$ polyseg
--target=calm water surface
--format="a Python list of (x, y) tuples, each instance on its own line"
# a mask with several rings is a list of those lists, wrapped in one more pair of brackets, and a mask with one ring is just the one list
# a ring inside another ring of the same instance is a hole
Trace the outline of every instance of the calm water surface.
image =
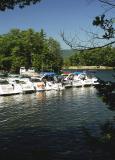
[[(56, 91), (50, 91), (30, 94), (0, 97), (0, 153), (1, 159), (10, 159), (8, 158), (17, 159), (33, 159), (40, 160), (44, 159), (53, 160), (90, 160), (94, 160), (98, 159), (101, 160), (105, 159), (112, 160), (112, 155), (109, 155), (109, 153), (104, 153), (101, 151), (92, 151), (91, 147), (87, 141), (87, 131), (92, 135), (98, 137), (101, 133), (101, 126), (107, 122), (114, 122), (115, 112), (108, 109), (109, 107), (104, 103), (102, 101), (100, 97), (98, 97), (97, 90), (93, 87), (88, 87), (84, 88), (70, 88), (60, 92)], [(112, 74), (106, 72), (100, 73), (99, 71), (98, 75), (103, 77), (108, 80), (107, 78)]]

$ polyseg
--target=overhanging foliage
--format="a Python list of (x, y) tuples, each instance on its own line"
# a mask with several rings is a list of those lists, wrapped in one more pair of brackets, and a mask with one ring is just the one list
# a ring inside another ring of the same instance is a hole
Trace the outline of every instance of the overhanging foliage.
[(1, 11), (5, 11), (7, 9), (14, 9), (15, 6), (20, 6), (18, 7), (23, 8), (25, 6), (32, 4), (37, 4), (35, 3), (42, 1), (40, 0), (0, 0), (0, 9)]

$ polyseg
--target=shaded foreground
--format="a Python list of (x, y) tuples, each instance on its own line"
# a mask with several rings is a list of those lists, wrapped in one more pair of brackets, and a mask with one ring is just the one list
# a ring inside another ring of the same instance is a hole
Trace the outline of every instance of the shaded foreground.
[[(100, 136), (96, 136), (92, 135), (88, 129), (84, 128), (77, 128), (79, 129), (71, 128), (66, 129), (68, 130), (60, 131), (53, 131), (49, 129), (39, 128), (37, 132), (36, 133), (36, 129), (32, 128), (33, 132), (31, 134), (31, 128), (20, 131), (19, 130), (14, 133), (10, 133), (9, 135), (5, 134), (4, 135), (1, 140), (1, 144), (4, 140), (4, 144), (0, 146), (0, 151), (1, 159), (19, 159), (38, 160), (36, 159), (43, 160), (41, 159), (50, 160), (60, 160), (65, 159), (70, 160), (86, 160), (84, 159), (90, 160), (88, 159), (97, 160), (114, 160), (115, 158), (114, 147), (115, 149), (115, 129), (111, 128), (106, 124), (102, 129), (101, 134)], [(8, 135), (8, 139), (6, 138)], [(7, 142), (9, 141), (10, 143)]]

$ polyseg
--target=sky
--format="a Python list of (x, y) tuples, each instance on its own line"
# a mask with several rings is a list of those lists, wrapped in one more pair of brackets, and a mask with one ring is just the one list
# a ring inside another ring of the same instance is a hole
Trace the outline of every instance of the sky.
[(91, 30), (95, 30), (95, 26), (92, 26), (92, 22), (95, 16), (100, 15), (104, 10), (102, 6), (98, 1), (99, 0), (43, 0), (35, 5), (26, 6), (25, 8), (21, 9), (17, 7), (13, 10), (0, 11), (0, 34), (4, 34), (9, 32), (12, 28), (17, 28), (22, 30), (26, 30), (30, 28), (32, 28), (37, 32), (38, 32), (42, 29), (44, 29), (45, 33), (46, 33), (47, 37), (51, 37), (58, 41), (60, 44), (62, 49), (67, 49), (69, 48), (63, 41), (60, 35), (60, 32), (63, 31), (68, 39), (76, 35), (78, 35), (82, 40), (86, 40), (86, 34), (84, 34), (84, 30), (91, 31)]

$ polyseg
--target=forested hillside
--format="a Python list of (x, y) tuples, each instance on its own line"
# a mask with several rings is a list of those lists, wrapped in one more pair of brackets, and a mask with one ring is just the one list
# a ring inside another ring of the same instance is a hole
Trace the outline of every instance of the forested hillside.
[(74, 51), (73, 55), (72, 52), (68, 52), (67, 56), (66, 57), (65, 59), (64, 57), (64, 65), (67, 66), (106, 66), (115, 67), (115, 48), (111, 46), (107, 46), (109, 47), (105, 47), (91, 50), (78, 51)]

